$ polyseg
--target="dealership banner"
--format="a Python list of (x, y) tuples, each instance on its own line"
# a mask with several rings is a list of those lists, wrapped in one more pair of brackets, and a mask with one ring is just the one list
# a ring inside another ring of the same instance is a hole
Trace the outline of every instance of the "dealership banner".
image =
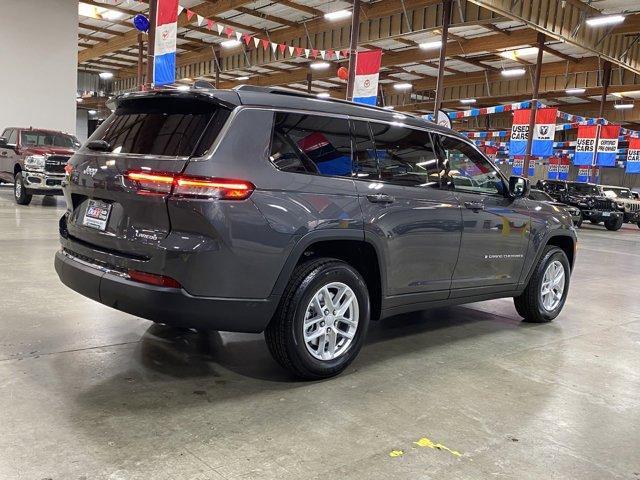
[(154, 85), (162, 85), (175, 83), (176, 55), (177, 19), (178, 13), (178, 0), (157, 0), (157, 7), (154, 52), (154, 58), (153, 81)]
[(618, 139), (620, 131), (620, 125), (604, 125), (600, 126), (600, 135), (598, 143), (596, 164), (599, 166), (603, 166), (612, 167), (616, 166), (616, 157), (618, 149)]
[[(579, 182), (590, 182), (591, 180), (594, 168), (592, 167), (588, 167), (584, 166), (578, 168), (577, 179), (575, 179)], [(599, 168), (595, 168), (595, 172), (596, 182), (598, 181), (600, 174)]]
[(560, 158), (556, 157), (550, 157), (549, 162), (547, 174), (547, 179), (552, 180), (557, 180), (558, 178), (559, 169), (560, 163)]
[[(536, 111), (536, 118), (533, 135), (531, 155), (537, 157), (550, 157), (553, 153), (553, 141), (554, 141), (557, 112), (557, 108), (543, 108)], [(531, 110), (516, 110), (514, 114), (510, 143), (510, 154), (513, 156), (525, 155), (529, 129), (529, 125)]]
[(573, 162), (575, 166), (590, 166), (593, 164), (597, 131), (598, 125), (579, 125), (578, 130), (575, 151)]
[(569, 157), (563, 154), (560, 158), (560, 162), (558, 166), (558, 179), (561, 180), (568, 180), (569, 177), (570, 161)]
[[(513, 159), (512, 168), (512, 175), (519, 176), (523, 175), (524, 163), (524, 157), (517, 157)], [(528, 174), (531, 178), (535, 173), (535, 163), (533, 159), (530, 159)]]
[(640, 138), (633, 138), (633, 137), (629, 139), (629, 147), (627, 152), (626, 173), (633, 173), (635, 174), (640, 173)]
[(353, 102), (362, 103), (372, 105), (376, 105), (377, 101), (379, 73), (381, 62), (382, 50), (358, 51), (356, 57), (355, 78), (353, 92)]

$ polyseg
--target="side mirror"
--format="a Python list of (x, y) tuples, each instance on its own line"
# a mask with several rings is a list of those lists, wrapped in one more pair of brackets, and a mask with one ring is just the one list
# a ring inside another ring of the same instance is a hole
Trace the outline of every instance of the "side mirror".
[(511, 197), (516, 198), (520, 198), (528, 196), (530, 189), (530, 181), (526, 178), (518, 176), (511, 176), (509, 179), (509, 193)]
[(0, 148), (8, 148), (7, 139), (4, 137), (0, 137)]

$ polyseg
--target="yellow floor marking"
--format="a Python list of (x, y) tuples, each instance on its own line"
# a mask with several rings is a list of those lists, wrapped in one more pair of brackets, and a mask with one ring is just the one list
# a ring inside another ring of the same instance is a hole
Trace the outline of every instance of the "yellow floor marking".
[(404, 452), (401, 450), (394, 450), (389, 453), (390, 458), (391, 457), (398, 457), (404, 455)]
[(463, 455), (460, 452), (453, 450), (439, 443), (435, 443), (429, 439), (424, 437), (413, 443), (421, 447), (426, 447), (434, 449), (443, 450), (448, 452), (455, 456), (460, 457)]

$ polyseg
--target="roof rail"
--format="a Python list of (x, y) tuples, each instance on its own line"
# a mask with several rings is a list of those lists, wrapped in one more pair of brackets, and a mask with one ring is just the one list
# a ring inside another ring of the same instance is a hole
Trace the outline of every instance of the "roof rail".
[[(394, 111), (372, 105), (357, 103), (351, 101), (329, 97), (325, 98), (319, 98), (317, 95), (289, 89), (281, 87), (263, 86), (247, 85), (238, 85), (232, 90), (240, 91), (286, 95), (338, 103), (381, 111), (388, 113), (392, 113)], [(405, 112), (401, 112), (402, 115), (410, 116), (422, 120), (427, 121), (421, 116)]]

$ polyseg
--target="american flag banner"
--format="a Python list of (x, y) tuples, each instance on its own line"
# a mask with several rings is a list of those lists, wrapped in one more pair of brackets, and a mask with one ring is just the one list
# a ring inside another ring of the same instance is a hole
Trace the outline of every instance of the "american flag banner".
[(154, 68), (153, 81), (154, 85), (162, 85), (175, 83), (176, 53), (177, 21), (178, 11), (178, 0), (158, 0), (156, 18), (155, 20), (156, 24), (154, 48)]

